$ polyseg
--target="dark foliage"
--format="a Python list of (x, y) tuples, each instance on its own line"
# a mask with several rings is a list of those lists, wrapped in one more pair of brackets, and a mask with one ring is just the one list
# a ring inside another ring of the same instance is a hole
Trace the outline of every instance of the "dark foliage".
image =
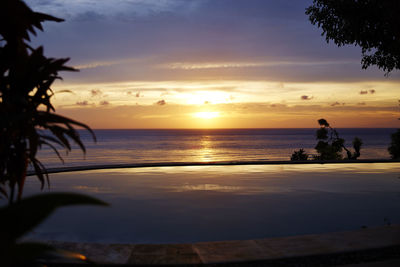
[(325, 35), (327, 43), (331, 40), (337, 45), (340, 46), (352, 44), (360, 46), (362, 51), (362, 67), (365, 69), (371, 65), (375, 65), (384, 70), (387, 74), (395, 69), (400, 69), (400, 33), (399, 29), (400, 21), (400, 1), (394, 0), (314, 0), (312, 5), (306, 9), (306, 13), (309, 17), (312, 24), (316, 25), (322, 29), (322, 35)]
[[(90, 131), (94, 135), (88, 126), (68, 118), (55, 114), (55, 110), (50, 101), (53, 93), (50, 87), (56, 79), (61, 79), (57, 72), (64, 71), (76, 71), (64, 64), (70, 59), (66, 58), (57, 59), (44, 56), (42, 47), (34, 48), (29, 45), (30, 35), (36, 35), (36, 30), (43, 30), (41, 23), (47, 21), (59, 22), (63, 20), (42, 13), (34, 12), (21, 0), (0, 0), (0, 34), (2, 38), (0, 42), (0, 189), (4, 196), (8, 196), (10, 203), (15, 199), (15, 186), (18, 190), (16, 199), (21, 199), (28, 164), (33, 167), (43, 187), (48, 177), (45, 168), (36, 156), (37, 151), (44, 145), (48, 146), (54, 150), (58, 157), (62, 159), (56, 147), (71, 150), (70, 140), (74, 141), (85, 153), (85, 148), (74, 126), (82, 127)], [(7, 195), (7, 185), (10, 189)]]
[(388, 150), (390, 154), (392, 159), (400, 159), (400, 130), (399, 128), (396, 132), (391, 135), (391, 143), (389, 147), (388, 146)]
[(100, 205), (104, 206), (108, 204), (91, 197), (72, 193), (53, 193), (51, 194), (43, 194), (26, 198), (12, 205), (0, 208), (0, 250), (1, 266), (42, 266), (32, 263), (39, 257), (43, 257), (46, 252), (56, 250), (50, 246), (45, 244), (31, 242), (27, 243), (16, 242), (24, 235), (28, 233), (38, 225), (56, 210), (61, 207), (75, 205)]
[(330, 126), (328, 122), (324, 118), (317, 121), (321, 127), (317, 130), (316, 134), (316, 138), (318, 142), (315, 148), (319, 155), (314, 156), (314, 160), (339, 160), (343, 159), (342, 150), (346, 151), (347, 159), (357, 159), (360, 155), (360, 150), (362, 145), (362, 141), (357, 137), (354, 138), (353, 143), (353, 147), (355, 152), (352, 152), (346, 148), (344, 144), (345, 140), (342, 138), (340, 138), (338, 133), (335, 129)]
[(307, 153), (306, 154), (304, 149), (299, 149), (301, 150), (295, 151), (294, 152), (291, 157), (291, 161), (304, 161), (308, 160), (309, 155)]

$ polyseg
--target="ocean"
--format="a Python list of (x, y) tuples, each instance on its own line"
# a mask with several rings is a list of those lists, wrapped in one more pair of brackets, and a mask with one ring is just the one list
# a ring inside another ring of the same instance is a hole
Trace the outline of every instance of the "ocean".
[[(315, 135), (316, 129), (147, 129), (136, 129), (116, 130), (94, 130), (98, 141), (94, 143), (87, 131), (78, 130), (87, 149), (86, 156), (75, 146), (70, 154), (61, 153), (65, 161), (63, 165), (53, 151), (45, 147), (39, 152), (38, 157), (46, 167), (59, 167), (114, 164), (169, 162), (198, 162), (221, 161), (266, 161), (289, 160), (293, 151), (302, 148), (309, 154), (316, 154), (314, 148), (317, 142)], [(387, 149), (390, 143), (390, 134), (394, 133), (397, 129), (381, 128), (345, 128), (337, 130), (340, 136), (346, 140), (345, 146), (351, 149), (354, 136), (361, 138), (363, 142), (360, 159), (390, 159)]]

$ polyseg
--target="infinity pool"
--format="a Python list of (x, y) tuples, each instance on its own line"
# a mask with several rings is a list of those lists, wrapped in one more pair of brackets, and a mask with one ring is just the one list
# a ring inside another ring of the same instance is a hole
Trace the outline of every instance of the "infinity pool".
[[(350, 230), (383, 225), (400, 223), (400, 163), (367, 163), (363, 164), (318, 164), (294, 165), (200, 166), (141, 168), (87, 171), (51, 174), (51, 192), (70, 191), (92, 195), (111, 204), (111, 207), (96, 207), (88, 206), (64, 208), (59, 210), (28, 236), (32, 239), (113, 243), (174, 243), (225, 240), (238, 240)], [(25, 189), (25, 196), (39, 192), (39, 182), (32, 175), (28, 179)]]

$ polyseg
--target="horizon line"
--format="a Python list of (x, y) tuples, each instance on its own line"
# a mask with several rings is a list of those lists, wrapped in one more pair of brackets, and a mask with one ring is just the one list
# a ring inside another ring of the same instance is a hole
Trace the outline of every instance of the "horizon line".
[[(259, 130), (280, 129), (317, 129), (320, 127), (306, 127), (302, 128), (298, 127), (274, 127), (266, 128), (268, 127), (264, 127), (262, 128), (90, 128), (93, 130)], [(399, 129), (399, 127), (332, 127), (335, 129)]]

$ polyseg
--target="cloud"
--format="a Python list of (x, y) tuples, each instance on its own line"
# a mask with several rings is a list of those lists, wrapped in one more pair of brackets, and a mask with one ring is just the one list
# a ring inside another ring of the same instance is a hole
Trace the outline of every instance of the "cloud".
[(313, 99), (313, 96), (309, 97), (311, 96), (305, 95), (303, 95), (299, 98), (302, 100), (309, 100)]
[(340, 105), (344, 106), (346, 104), (344, 103), (340, 103), (337, 101), (331, 104), (329, 105), (333, 107), (336, 106)]
[(360, 93), (362, 95), (369, 94), (367, 93), (372, 94), (376, 93), (376, 90), (375, 89), (371, 89), (369, 90), (361, 90)]
[(104, 100), (105, 101), (100, 101), (100, 103), (99, 104), (103, 106), (109, 105), (110, 103), (108, 101)]
[(84, 100), (86, 101), (80, 101), (76, 102), (76, 105), (81, 106), (85, 106), (89, 105), (88, 101)]
[(94, 5), (92, 0), (81, 0), (77, 1), (63, 0), (54, 0), (50, 1), (44, 0), (25, 0), (36, 11), (44, 12), (63, 17), (67, 16), (75, 18), (76, 20), (85, 21), (104, 19), (106, 17), (122, 19), (120, 20), (141, 16), (147, 16), (166, 12), (170, 12), (178, 10), (182, 12), (189, 11), (197, 6), (196, 2), (177, 0), (144, 0), (112, 0), (96, 0)]
[(141, 96), (140, 93), (141, 92), (137, 92), (135, 95), (136, 98), (137, 96), (137, 98)]
[(364, 102), (360, 102), (356, 104), (362, 106), (366, 105), (366, 103)]
[(269, 106), (272, 108), (283, 107), (287, 107), (287, 105), (283, 104), (276, 103), (278, 104), (276, 104), (274, 103)]
[(94, 97), (102, 94), (102, 91), (98, 89), (94, 89), (90, 91), (92, 97)]
[(323, 60), (305, 61), (294, 60), (292, 61), (278, 61), (256, 62), (210, 62), (202, 63), (180, 62), (174, 62), (166, 64), (161, 64), (157, 67), (171, 69), (191, 70), (206, 69), (213, 69), (236, 68), (252, 68), (273, 67), (296, 66), (294, 67), (325, 66), (337, 65), (350, 64), (359, 64), (359, 62), (355, 60), (350, 61), (348, 60), (333, 60), (327, 61)]
[(166, 101), (164, 100), (160, 100), (156, 102), (156, 104), (161, 106), (166, 105)]

